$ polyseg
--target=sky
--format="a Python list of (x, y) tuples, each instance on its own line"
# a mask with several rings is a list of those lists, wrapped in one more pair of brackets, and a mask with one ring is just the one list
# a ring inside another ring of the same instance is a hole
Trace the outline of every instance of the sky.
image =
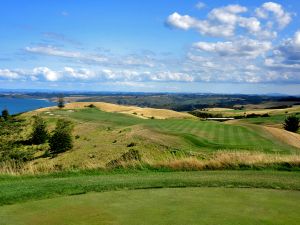
[(99, 1), (85, 0), (0, 0), (0, 89), (27, 89), (73, 91), (104, 91), (155, 92), (234, 93), (257, 94), (278, 93), (300, 95), (300, 1), (292, 0), (277, 1), (243, 0), (238, 1), (220, 0), (209, 1), (175, 0), (103, 0)]

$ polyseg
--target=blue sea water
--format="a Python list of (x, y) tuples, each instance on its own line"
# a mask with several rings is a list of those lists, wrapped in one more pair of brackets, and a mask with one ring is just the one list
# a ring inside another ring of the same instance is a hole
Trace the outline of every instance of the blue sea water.
[(55, 103), (47, 100), (39, 99), (17, 98), (9, 97), (0, 97), (0, 108), (1, 112), (3, 109), (8, 109), (9, 113), (11, 114), (15, 114), (19, 113), (33, 110), (44, 107), (53, 106), (57, 104)]

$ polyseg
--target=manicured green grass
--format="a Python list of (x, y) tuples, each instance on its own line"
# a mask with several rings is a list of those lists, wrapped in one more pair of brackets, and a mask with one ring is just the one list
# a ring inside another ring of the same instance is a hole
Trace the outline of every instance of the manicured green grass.
[(187, 141), (196, 146), (211, 150), (224, 149), (237, 149), (252, 150), (270, 152), (289, 152), (289, 147), (284, 144), (277, 141), (273, 139), (268, 138), (264, 135), (264, 131), (260, 129), (253, 130), (253, 128), (239, 125), (231, 125), (218, 122), (208, 121), (177, 120), (168, 120), (166, 121), (161, 121), (151, 124), (159, 130), (162, 131), (183, 137)]
[(272, 115), (269, 117), (265, 117), (249, 118), (241, 120), (242, 122), (253, 123), (251, 124), (268, 125), (282, 125), (286, 117), (286, 115)]
[[(295, 150), (291, 147), (277, 140), (270, 135), (266, 135), (266, 131), (258, 128), (254, 129), (250, 126), (225, 124), (220, 122), (195, 120), (189, 119), (147, 120), (118, 113), (111, 113), (105, 112), (95, 109), (85, 109), (73, 112), (65, 111), (59, 111), (53, 112), (56, 114), (76, 119), (82, 121), (97, 122), (114, 129), (131, 127), (135, 125), (141, 125), (156, 132), (160, 132), (177, 137), (189, 146), (191, 146), (186, 149), (190, 148), (197, 149), (201, 151), (209, 151), (221, 149), (238, 149), (271, 152), (279, 152), (288, 153)], [(257, 118), (261, 120), (265, 118)]]
[(98, 192), (125, 189), (139, 189), (171, 187), (248, 187), (295, 190), (300, 190), (300, 178), (299, 173), (295, 172), (265, 171), (212, 171), (190, 172), (160, 172), (142, 171), (132, 172), (126, 170), (122, 172), (102, 172), (92, 171), (88, 173), (66, 173), (35, 176), (4, 176), (0, 177), (0, 205), (11, 204), (36, 199), (40, 199), (51, 198), (59, 196), (81, 194), (94, 191)]
[(57, 224), (64, 225), (76, 224), (99, 225), (117, 224), (128, 225), (146, 225), (150, 224), (163, 225), (178, 225), (187, 224), (191, 225), (195, 224), (208, 225), (214, 224), (223, 225), (258, 225), (262, 224), (291, 225), (298, 225), (300, 222), (300, 207), (299, 202), (300, 196), (300, 192), (296, 191), (268, 190), (261, 189), (213, 188), (186, 188), (182, 189), (174, 188), (170, 189), (127, 190), (101, 193), (93, 193), (77, 196), (72, 196), (31, 202), (9, 206), (0, 207), (0, 224), (11, 225), (47, 225)]

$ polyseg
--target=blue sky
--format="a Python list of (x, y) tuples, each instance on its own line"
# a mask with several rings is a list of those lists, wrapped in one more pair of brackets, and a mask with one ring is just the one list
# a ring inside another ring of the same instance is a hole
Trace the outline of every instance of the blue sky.
[(27, 1), (1, 0), (0, 36), (0, 88), (113, 91), (186, 92), (249, 93), (275, 93), (300, 94), (300, 22), (299, 18), (300, 8), (300, 1), (213, 1), (153, 0), (149, 1), (127, 0), (86, 1), (80, 0), (33, 0)]

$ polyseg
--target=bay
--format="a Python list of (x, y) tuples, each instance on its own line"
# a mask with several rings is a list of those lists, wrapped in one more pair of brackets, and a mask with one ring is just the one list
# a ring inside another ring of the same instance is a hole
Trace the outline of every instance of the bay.
[(9, 113), (11, 114), (15, 114), (29, 111), (34, 110), (40, 108), (52, 106), (56, 105), (56, 103), (43, 99), (22, 98), (9, 97), (0, 97), (0, 110), (8, 109)]

